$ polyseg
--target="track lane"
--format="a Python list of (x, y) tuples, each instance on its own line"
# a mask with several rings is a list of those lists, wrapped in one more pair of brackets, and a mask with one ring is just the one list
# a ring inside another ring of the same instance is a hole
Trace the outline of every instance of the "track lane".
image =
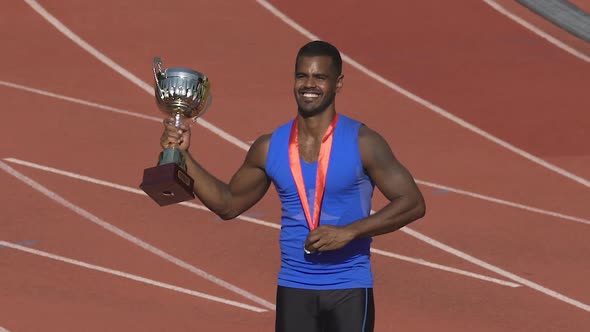
[(80, 330), (88, 331), (125, 330), (160, 331), (164, 329), (212, 329), (254, 331), (260, 331), (261, 327), (269, 327), (267, 314), (246, 313), (242, 308), (230, 309), (225, 305), (199, 299), (186, 295), (97, 272), (8, 249), (2, 249), (0, 269), (3, 276), (2, 291), (3, 295), (0, 299), (3, 314), (10, 318), (6, 322), (14, 331), (38, 331), (39, 329)]
[(589, 13), (590, 11), (590, 1), (586, 0), (569, 0), (569, 2), (573, 4), (579, 8), (583, 10), (587, 13)]
[(213, 114), (212, 112), (211, 114)]
[[(97, 115), (97, 118), (104, 117), (104, 118), (108, 118), (110, 116), (107, 114), (102, 114), (98, 113), (101, 115)], [(435, 199), (440, 195), (436, 195), (436, 192), (432, 192), (435, 193), (432, 197), (432, 199)], [(415, 243), (412, 247), (416, 248), (417, 246)], [(415, 252), (411, 252), (410, 255), (417, 253)], [(100, 152), (101, 155), (107, 152)], [(408, 245), (411, 245), (411, 241), (407, 241), (409, 242)], [(274, 218), (278, 217), (278, 215), (277, 214)], [(44, 99), (41, 97), (37, 97), (42, 99)], [(401, 246), (401, 248), (404, 248), (404, 246)], [(441, 255), (439, 256), (444, 256), (445, 254)], [(400, 240), (398, 239), (397, 239), (396, 242)], [(420, 253), (420, 250), (417, 252)], [(131, 121), (135, 121), (137, 120), (133, 120)], [(453, 197), (452, 194), (451, 197)], [(429, 256), (431, 254), (430, 252)], [(435, 226), (437, 225), (436, 223)], [(50, 142), (49, 140), (48, 142)], [(429, 198), (430, 200), (430, 197)]]
[[(444, 276), (439, 276), (441, 272), (424, 270), (422, 271), (426, 275), (421, 275), (420, 273), (412, 272), (406, 273), (405, 268), (403, 273), (397, 273), (397, 275), (402, 277), (407, 276), (421, 280), (428, 279), (434, 279), (429, 282), (432, 287), (437, 287), (433, 285), (438, 285), (439, 281), (435, 281), (442, 277), (444, 279), (451, 279)], [(481, 286), (477, 286), (481, 282), (475, 281), (465, 280), (460, 283), (462, 288), (465, 287), (472, 287), (467, 285), (471, 285), (475, 284), (476, 289)], [(506, 294), (500, 290), (495, 291), (496, 296), (500, 296), (500, 300), (513, 292), (509, 292)], [(396, 270), (400, 264), (404, 264), (405, 263), (394, 262), (388, 262), (387, 266), (392, 267), (392, 263), (393, 263), (393, 269)], [(394, 285), (386, 283), (384, 288), (391, 289)], [(73, 188), (73, 192), (80, 192), (81, 190)], [(383, 276), (383, 280), (387, 280), (387, 277)], [(393, 282), (397, 285), (397, 279)], [(207, 247), (206, 243), (204, 247)], [(544, 300), (547, 301), (546, 297)], [(530, 296), (530, 294), (525, 296)], [(390, 274), (390, 272), (386, 274)]]
[[(354, 58), (388, 78), (443, 107), (464, 119), (539, 156), (573, 153), (588, 154), (590, 149), (583, 139), (584, 130), (590, 123), (590, 119), (584, 111), (590, 103), (583, 87), (588, 81), (590, 66), (551, 45), (505, 18), (480, 1), (457, 1), (452, 3), (411, 3), (400, 7), (393, 3), (382, 2), (364, 5), (360, 12), (356, 1), (339, 2), (341, 10), (327, 18), (320, 15), (329, 8), (330, 3), (322, 3), (314, 13), (307, 13), (305, 1), (297, 6), (289, 6), (288, 1), (271, 1), (308, 29), (337, 43)], [(325, 19), (332, 21), (355, 21), (364, 28), (359, 30), (356, 25), (320, 24)], [(560, 111), (560, 121), (553, 121), (556, 109)]]
[[(512, 298), (516, 295), (519, 301), (525, 301), (531, 297), (538, 297), (538, 294), (530, 294), (533, 291), (523, 292), (499, 288), (487, 285), (480, 281), (452, 276), (440, 271), (434, 271), (417, 266), (408, 268), (402, 266), (406, 265), (406, 263), (395, 261), (380, 262), (377, 269), (378, 287), (381, 289), (386, 289), (385, 293), (399, 285), (399, 279), (409, 278), (429, 284), (431, 288), (437, 289), (441, 287), (445, 289), (449, 286), (442, 286), (446, 282), (453, 282), (458, 287), (456, 296), (462, 297), (458, 293), (465, 293), (467, 289), (478, 294), (490, 292), (491, 288), (496, 295), (487, 297), (489, 301), (502, 301), (508, 297)], [(433, 309), (445, 311), (449, 303), (442, 298), (434, 297), (442, 302), (437, 305), (432, 305)], [(537, 306), (539, 302), (548, 302), (549, 307), (556, 304), (545, 296), (535, 301)], [(175, 246), (178, 250), (179, 244), (189, 243), (178, 237), (175, 242)], [(227, 264), (232, 264), (229, 260), (237, 255), (232, 253), (224, 263)], [(83, 190), (76, 188), (70, 190), (75, 193), (81, 192)], [(255, 278), (260, 283), (260, 273), (265, 271), (256, 271), (259, 277)], [(200, 248), (213, 248), (215, 247), (205, 244)], [(170, 226), (167, 226), (169, 230), (165, 233), (171, 233), (170, 229), (174, 228)], [(404, 299), (404, 292), (397, 295)], [(410, 306), (416, 306), (420, 303), (413, 302)], [(393, 274), (397, 275), (395, 279), (389, 278)], [(161, 230), (160, 232), (159, 239), (163, 238)], [(464, 311), (464, 308), (460, 310), (456, 308), (454, 311)], [(54, 185), (59, 185), (63, 181), (60, 181)], [(385, 258), (377, 257), (377, 261)], [(188, 227), (183, 227), (185, 233)], [(446, 280), (441, 285), (440, 280)], [(145, 221), (142, 229), (146, 228)], [(399, 303), (396, 296), (396, 305)], [(403, 268), (403, 272), (397, 270)], [(137, 233), (143, 230), (136, 230)], [(216, 228), (221, 227), (217, 224)], [(481, 323), (486, 324), (483, 320)], [(204, 254), (206, 250), (201, 252)], [(465, 314), (469, 314), (468, 310)], [(261, 258), (259, 253), (258, 258)], [(47, 180), (46, 176), (43, 177)], [(211, 234), (214, 238), (214, 234)]]
[(377, 318), (379, 330), (388, 331), (498, 331), (575, 331), (581, 326), (586, 327), (590, 321), (586, 312), (540, 294), (526, 287), (521, 287), (507, 291), (485, 287), (480, 284), (471, 282), (460, 282), (448, 275), (432, 271), (425, 276), (419, 268), (408, 264), (398, 263), (393, 271), (382, 269), (383, 261), (382, 257), (375, 257), (377, 282), (376, 303), (379, 309)]
[[(47, 173), (41, 173), (34, 177), (40, 178), (47, 188), (76, 206), (86, 210), (101, 220), (171, 255), (177, 260), (182, 260), (210, 274), (204, 277), (178, 266), (175, 261), (165, 259), (138, 246), (122, 236), (118, 236), (68, 209), (21, 183), (16, 182), (13, 201), (24, 202), (23, 195), (30, 197), (29, 209), (35, 212), (30, 215), (22, 214), (22, 203), (16, 204), (14, 209), (6, 209), (5, 217), (11, 222), (1, 225), (3, 239), (15, 243), (32, 240), (35, 248), (59, 255), (153, 279), (187, 288), (201, 290), (212, 295), (245, 302), (254, 302), (252, 298), (245, 297), (218, 285), (214, 278), (217, 274), (211, 271), (211, 263), (222, 269), (228, 262), (214, 259), (220, 252), (206, 241), (195, 242), (195, 234), (207, 231), (207, 227), (200, 227), (210, 215), (203, 213), (192, 213), (193, 219), (183, 221), (188, 224), (181, 229), (174, 228), (174, 223), (170, 225), (165, 211), (149, 215), (144, 211), (139, 212), (139, 217), (130, 212), (141, 198), (128, 197), (129, 195), (71, 180), (64, 182), (62, 177), (54, 176), (47, 177)], [(237, 257), (242, 253), (236, 253), (231, 259), (236, 259), (235, 264), (246, 261), (252, 256)], [(112, 199), (103, 199), (97, 206), (95, 196), (109, 195)], [(230, 275), (226, 280), (235, 285), (241, 282)], [(210, 223), (207, 225), (215, 231), (221, 231), (222, 227)], [(178, 214), (176, 225), (183, 224)], [(88, 193), (87, 197), (80, 199), (80, 193)], [(266, 291), (272, 300), (272, 289)], [(17, 180), (11, 178), (9, 183)], [(203, 254), (194, 255), (197, 251)]]
[[(271, 112), (268, 114), (263, 114), (266, 120), (267, 119), (277, 119), (278, 116), (279, 118), (280, 119), (285, 119), (285, 116), (281, 114), (277, 114), (276, 110), (275, 112)], [(227, 125), (232, 129), (232, 132), (234, 131), (233, 129), (236, 128), (235, 132), (236, 131), (240, 132), (244, 130), (243, 126), (238, 126), (234, 125), (238, 122), (233, 122), (233, 126), (232, 124)], [(259, 132), (262, 130), (257, 128), (263, 128), (265, 127), (255, 126), (255, 122), (252, 127), (253, 131)], [(456, 146), (454, 145), (458, 142), (450, 142), (442, 140), (448, 146)], [(245, 95), (251, 95), (245, 89), (249, 86), (248, 84), (244, 84), (244, 89), (241, 89), (243, 90)], [(224, 116), (224, 124), (229, 120), (234, 120), (235, 118), (228, 119), (228, 117)], [(268, 107), (264, 108), (267, 110), (269, 109), (274, 110), (278, 109), (275, 107)], [(246, 78), (246, 81), (251, 76), (247, 74), (242, 76)], [(217, 116), (222, 116), (223, 114), (220, 110), (218, 113), (217, 111)], [(267, 62), (268, 66), (274, 67), (274, 66), (271, 62)], [(227, 68), (229, 72), (236, 72), (233, 70), (229, 70), (232, 68), (229, 68), (229, 63)], [(253, 57), (258, 59), (259, 57), (258, 55), (254, 54), (253, 53)], [(354, 109), (357, 107), (354, 103), (351, 108)], [(259, 112), (263, 111), (261, 110), (263, 109), (257, 108), (255, 109)], [(459, 171), (458, 169), (458, 173), (464, 174), (462, 169)], [(255, 135), (250, 135), (250, 138), (255, 137)], [(248, 51), (254, 50), (253, 49), (253, 48), (249, 48)], [(117, 53), (117, 50), (113, 50), (113, 53)], [(352, 90), (356, 90), (356, 86), (354, 86)], [(554, 201), (552, 200), (548, 202), (546, 203), (550, 203)], [(438, 126), (434, 124), (432, 125), (428, 125), (431, 126)], [(485, 151), (485, 152), (487, 156), (488, 151)], [(245, 33), (249, 33), (249, 31), (245, 31)], [(215, 114), (215, 112), (213, 112), (209, 114)], [(400, 151), (403, 147), (399, 147)], [(259, 116), (259, 113), (254, 115)], [(563, 207), (563, 204), (558, 205)], [(416, 168), (420, 171), (422, 169)], [(207, 63), (205, 60), (204, 65)], [(238, 77), (238, 82), (240, 82), (239, 78)], [(433, 154), (434, 158), (435, 157), (437, 156)], [(239, 112), (237, 113), (241, 114), (243, 113)], [(269, 103), (271, 106), (273, 105)], [(248, 126), (249, 128), (252, 126)], [(528, 164), (525, 166), (529, 166)], [(240, 9), (241, 11), (241, 8), (237, 8)], [(100, 39), (101, 37), (97, 38)], [(232, 107), (235, 108), (235, 107), (236, 106)], [(408, 125), (410, 125), (409, 122)], [(437, 141), (440, 142), (440, 140)], [(145, 20), (148, 21), (150, 20)], [(83, 28), (85, 27), (80, 27)], [(439, 138), (438, 136), (437, 139)], [(542, 202), (545, 203), (547, 202)]]

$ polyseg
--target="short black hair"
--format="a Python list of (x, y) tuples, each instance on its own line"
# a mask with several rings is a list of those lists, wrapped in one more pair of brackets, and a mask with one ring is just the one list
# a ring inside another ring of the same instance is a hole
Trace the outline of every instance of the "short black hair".
[(296, 61), (296, 65), (300, 57), (307, 56), (329, 56), (332, 60), (333, 65), (335, 68), (338, 76), (341, 75), (342, 69), (342, 59), (339, 50), (333, 45), (327, 42), (319, 40), (315, 40), (307, 43), (300, 48), (297, 54)]

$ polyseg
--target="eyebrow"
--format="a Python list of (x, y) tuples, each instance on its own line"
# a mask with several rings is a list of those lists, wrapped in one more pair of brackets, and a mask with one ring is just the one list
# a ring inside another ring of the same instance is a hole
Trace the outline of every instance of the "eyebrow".
[[(313, 73), (311, 76), (317, 77), (320, 76), (326, 77), (330, 77), (330, 73), (320, 72), (318, 73)], [(297, 76), (301, 75), (306, 76), (310, 76), (307, 73), (300, 71), (296, 71), (295, 74)]]

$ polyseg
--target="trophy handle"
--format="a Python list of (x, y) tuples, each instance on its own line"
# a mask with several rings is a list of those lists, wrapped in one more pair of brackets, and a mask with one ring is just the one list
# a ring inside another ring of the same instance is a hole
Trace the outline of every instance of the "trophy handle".
[(159, 82), (159, 81), (162, 77), (164, 75), (162, 69), (163, 63), (160, 57), (154, 57), (153, 62), (153, 70), (154, 76), (156, 83)]

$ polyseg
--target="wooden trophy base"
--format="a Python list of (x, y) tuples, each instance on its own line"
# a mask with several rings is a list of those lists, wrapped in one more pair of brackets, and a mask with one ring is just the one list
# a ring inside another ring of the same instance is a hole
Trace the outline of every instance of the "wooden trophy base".
[(144, 169), (143, 182), (140, 184), (140, 188), (158, 204), (162, 206), (170, 205), (189, 200), (194, 199), (193, 186), (194, 180), (181, 168), (175, 163), (170, 163)]

